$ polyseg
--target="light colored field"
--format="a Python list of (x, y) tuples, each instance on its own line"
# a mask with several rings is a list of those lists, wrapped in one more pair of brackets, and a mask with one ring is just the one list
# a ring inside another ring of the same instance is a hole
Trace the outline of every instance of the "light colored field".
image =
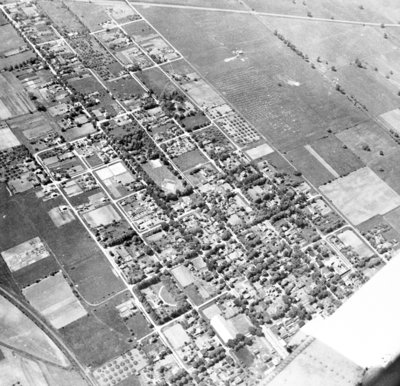
[(4, 129), (0, 129), (0, 151), (3, 150), (13, 147), (18, 146), (20, 143), (13, 133), (11, 131), (8, 127)]
[(356, 365), (326, 345), (318, 341), (314, 341), (298, 355), (270, 382), (260, 382), (260, 385), (279, 386), (333, 386), (356, 385), (362, 376), (362, 368)]
[(382, 367), (400, 354), (400, 305), (398, 301), (398, 294), (400, 290), (400, 282), (397, 277), (400, 270), (400, 257), (398, 253), (332, 315), (327, 319), (314, 321), (304, 327), (306, 333), (313, 335), (361, 367)]
[(7, 25), (0, 26), (0, 35), (2, 38), (0, 41), (0, 55), (19, 48), (21, 46), (25, 45), (25, 44), (22, 38), (18, 35), (16, 31), (11, 24), (5, 24)]
[(163, 331), (166, 337), (174, 349), (178, 349), (191, 342), (190, 338), (182, 326), (178, 323), (177, 323), (172, 326), (167, 328)]
[(203, 107), (210, 107), (216, 105), (220, 105), (224, 104), (224, 101), (215, 90), (208, 85), (202, 78), (198, 80), (184, 85), (181, 87), (194, 99), (196, 103)]
[(61, 328), (86, 315), (87, 313), (73, 293), (72, 290), (64, 278), (62, 273), (60, 272), (54, 276), (50, 276), (44, 279), (39, 282), (28, 287), (23, 290), (24, 295), (32, 306), (40, 313), (57, 329)]
[(105, 226), (110, 224), (114, 221), (119, 221), (121, 218), (111, 204), (90, 211), (83, 214), (84, 219), (88, 223), (90, 227), (95, 228), (99, 226)]
[(68, 223), (74, 220), (75, 220), (75, 218), (72, 212), (69, 208), (65, 206), (60, 206), (62, 207), (56, 207), (50, 210), (48, 213), (52, 220), (54, 224), (58, 227), (59, 227)]
[(400, 108), (399, 110), (398, 108), (380, 115), (380, 117), (379, 117), (388, 128), (393, 130), (398, 133), (400, 133)]
[(274, 151), (268, 144), (264, 143), (265, 144), (260, 145), (246, 151), (247, 155), (253, 160), (257, 159), (272, 153)]
[(372, 256), (374, 253), (352, 230), (345, 230), (345, 231), (337, 234), (337, 236), (344, 244), (352, 247), (358, 254), (361, 258), (368, 257)]
[(341, 176), (321, 157), (310, 145), (306, 145), (305, 148), (313, 157), (325, 167), (335, 178), (339, 178)]
[(183, 266), (179, 266), (171, 270), (171, 272), (175, 278), (183, 288), (193, 283), (194, 279), (191, 273), (187, 267)]
[(370, 169), (367, 167), (358, 170), (342, 178), (336, 180), (329, 184), (320, 187), (320, 189), (333, 203), (353, 224), (357, 225), (365, 221), (378, 214), (382, 215), (386, 213), (400, 205), (400, 196), (382, 180)]
[(12, 248), (2, 252), (1, 255), (9, 268), (13, 272), (25, 267), (35, 262), (50, 256), (50, 254), (43, 243), (41, 241), (39, 237), (35, 237)]
[(48, 336), (33, 322), (16, 307), (0, 295), (0, 341), (8, 345), (16, 348), (36, 357), (55, 363), (62, 366), (69, 366), (68, 360)]

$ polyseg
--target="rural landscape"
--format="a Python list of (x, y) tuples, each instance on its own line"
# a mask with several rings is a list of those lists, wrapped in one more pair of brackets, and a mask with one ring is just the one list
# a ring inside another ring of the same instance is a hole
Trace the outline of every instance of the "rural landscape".
[(400, 7), (397, 0), (0, 0), (0, 386), (231, 386), (396, 386), (392, 369), (400, 352), (400, 309), (397, 299), (400, 289)]

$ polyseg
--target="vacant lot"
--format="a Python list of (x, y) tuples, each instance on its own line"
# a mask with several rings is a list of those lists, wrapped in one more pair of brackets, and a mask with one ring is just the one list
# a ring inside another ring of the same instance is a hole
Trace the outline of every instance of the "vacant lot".
[(50, 322), (52, 326), (58, 329), (65, 326), (86, 315), (86, 311), (85, 310), (74, 295), (70, 287), (60, 271), (55, 275), (47, 278), (23, 290), (24, 295), (32, 306)]
[(94, 241), (78, 221), (68, 223), (59, 228), (55, 226), (48, 213), (55, 206), (66, 205), (65, 201), (59, 197), (45, 202), (36, 197), (34, 190), (25, 193), (16, 195), (8, 202), (0, 206), (0, 250), (6, 250), (27, 240), (39, 236), (49, 249), (57, 258), (74, 283), (84, 299), (91, 303), (100, 302), (124, 288), (120, 279), (116, 277), (109, 263)]
[[(148, 7), (137, 8), (188, 59), (205, 78), (209, 81), (253, 124), (263, 133), (271, 138), (274, 144), (281, 148), (290, 148), (312, 142), (330, 129), (335, 133), (364, 119), (364, 115), (339, 93), (302, 59), (288, 48), (261, 23), (251, 15), (225, 14), (223, 19), (218, 12), (211, 12)], [(226, 61), (238, 50), (242, 50), (243, 54), (232, 60)], [(170, 28), (171, 17), (180, 28)]]
[(320, 189), (333, 203), (353, 224), (357, 225), (365, 221), (378, 214), (384, 214), (400, 205), (400, 196), (393, 190), (370, 169), (366, 167), (354, 172), (327, 185), (321, 187)]

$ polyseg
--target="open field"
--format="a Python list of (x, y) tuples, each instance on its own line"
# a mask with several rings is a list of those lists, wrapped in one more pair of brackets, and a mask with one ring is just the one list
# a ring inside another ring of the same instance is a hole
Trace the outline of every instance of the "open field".
[[(257, 20), (252, 15), (234, 14), (224, 14), (223, 20), (218, 12), (213, 12), (147, 7), (138, 7), (139, 11), (194, 65), (198, 72), (214, 85), (246, 118), (271, 139), (276, 146), (287, 149), (312, 142), (322, 136), (329, 129), (334, 133), (365, 119), (364, 115), (331, 85), (302, 59), (289, 49)], [(169, 21), (173, 17), (180, 28), (169, 28)], [(237, 50), (242, 50), (242, 54), (229, 61)]]
[(397, 232), (400, 233), (400, 209), (398, 208), (397, 208), (392, 211), (386, 214), (385, 213), (384, 220), (388, 223), (389, 223), (392, 228)]
[(154, 161), (151, 161), (141, 166), (149, 176), (155, 183), (166, 191), (174, 193), (183, 187), (182, 184), (172, 173), (166, 166)]
[(151, 68), (140, 72), (137, 74), (138, 78), (144, 83), (147, 88), (152, 90), (157, 96), (161, 96), (165, 94), (171, 94), (178, 89), (161, 70), (157, 68)]
[(0, 129), (0, 151), (11, 148), (11, 147), (18, 146), (20, 143), (13, 133), (11, 131), (9, 128), (3, 128), (5, 129)]
[(20, 115), (35, 111), (36, 109), (34, 105), (30, 100), (27, 94), (19, 81), (13, 74), (8, 72), (3, 72), (5, 73), (0, 74), (0, 120), (4, 120)]
[[(381, 114), (398, 106), (398, 90), (400, 83), (399, 71), (400, 67), (398, 63), (400, 57), (395, 39), (385, 39), (383, 30), (376, 27), (320, 22), (312, 22), (305, 20), (284, 19), (272, 17), (261, 17), (264, 26), (272, 31), (277, 30), (283, 37), (293, 44), (304, 54), (308, 55), (318, 71), (333, 81), (339, 83), (349, 95), (354, 95), (373, 115)], [(333, 65), (337, 71), (332, 71)], [(355, 64), (356, 60), (362, 65)], [(374, 96), (379, 95), (379, 100)], [(348, 8), (347, 4), (342, 8)], [(390, 75), (389, 79), (385, 76)], [(374, 93), (369, 92), (373, 89)]]
[(311, 144), (312, 149), (332, 168), (334, 169), (339, 176), (343, 176), (348, 174), (364, 166), (359, 157), (358, 157), (350, 150), (344, 147), (343, 143), (338, 140), (335, 136), (327, 136), (316, 141)]
[(74, 295), (70, 287), (60, 271), (55, 276), (50, 276), (36, 284), (28, 287), (23, 290), (24, 295), (31, 305), (51, 323), (53, 327), (58, 329), (65, 326), (86, 315), (86, 311), (85, 310)]
[(304, 147), (299, 147), (287, 153), (288, 159), (295, 165), (310, 182), (316, 186), (321, 186), (331, 181), (336, 178), (330, 171), (326, 169), (322, 163), (317, 161), (315, 157)]
[(30, 359), (13, 350), (1, 346), (2, 355), (0, 353), (0, 367), (1, 379), (4, 385), (46, 385), (68, 386), (72, 385), (77, 386), (86, 386), (87, 384), (85, 380), (76, 372), (51, 365), (38, 360), (38, 361)]
[(400, 134), (400, 109), (396, 108), (396, 109), (392, 110), (380, 115), (379, 120), (390, 130), (392, 130), (399, 134)]
[(66, 366), (70, 363), (64, 355), (42, 330), (16, 307), (0, 295), (0, 338), (1, 342), (26, 352), (29, 354), (62, 366)]
[(353, 224), (357, 225), (365, 221), (378, 214), (382, 215), (386, 213), (400, 205), (400, 196), (380, 179), (371, 169), (365, 167), (320, 188), (320, 189), (334, 204)]
[(376, 124), (370, 121), (369, 121), (348, 129), (337, 134), (336, 136), (358, 156), (365, 164), (369, 165), (369, 164), (398, 151), (399, 147), (387, 133), (380, 127)]
[(122, 282), (116, 276), (106, 258), (82, 225), (78, 221), (74, 221), (57, 228), (48, 214), (53, 207), (67, 204), (59, 197), (46, 201), (36, 197), (35, 190), (24, 193), (14, 196), (0, 207), (0, 250), (6, 250), (27, 240), (39, 236), (46, 244), (49, 249), (55, 256), (76, 286), (79, 292), (85, 300), (91, 303), (100, 302), (124, 288)]

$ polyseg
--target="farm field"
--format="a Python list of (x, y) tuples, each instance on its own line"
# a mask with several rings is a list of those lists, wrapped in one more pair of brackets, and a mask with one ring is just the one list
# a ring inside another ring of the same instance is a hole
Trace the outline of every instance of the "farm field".
[(386, 131), (384, 130), (376, 124), (370, 121), (366, 122), (343, 131), (336, 135), (338, 139), (342, 142), (366, 164), (368, 165), (373, 162), (376, 162), (399, 151), (399, 147)]
[(219, 0), (217, 3), (213, 0), (159, 0), (161, 1), (155, 0), (145, 0), (142, 2), (149, 3), (173, 4), (176, 5), (194, 6), (201, 7), (210, 7), (224, 9), (247, 9), (242, 5), (236, 0)]
[(250, 7), (260, 12), (266, 12), (277, 13), (301, 16), (305, 17), (309, 11), (314, 17), (342, 19), (347, 20), (382, 22), (388, 22), (397, 23), (400, 17), (400, 12), (398, 9), (396, 0), (385, 0), (378, 4), (372, 0), (362, 1), (363, 9), (360, 9), (360, 2), (356, 0), (309, 0), (305, 3), (299, 2), (294, 3), (290, 0), (284, 0), (277, 2), (273, 0), (246, 0), (245, 3)]
[(5, 120), (17, 116), (31, 112), (34, 112), (36, 109), (34, 105), (23, 88), (21, 84), (17, 78), (13, 74), (6, 72), (0, 74), (0, 120)]
[[(384, 39), (384, 31), (380, 28), (367, 26), (316, 22), (311, 23), (307, 20), (292, 20), (270, 17), (262, 17), (261, 19), (266, 28), (272, 31), (276, 31), (293, 44), (302, 52), (307, 55), (318, 71), (326, 76), (333, 82), (338, 82), (349, 95), (354, 95), (361, 103), (365, 105), (372, 114), (379, 115), (398, 106), (398, 90), (400, 83), (398, 46), (395, 39)], [(332, 66), (337, 70), (332, 72)], [(379, 100), (374, 97), (379, 94)], [(374, 93), (369, 92), (373, 89)]]
[(6, 250), (35, 237), (39, 236), (55, 256), (74, 283), (84, 300), (90, 303), (98, 303), (124, 288), (122, 282), (117, 278), (105, 257), (83, 226), (77, 221), (70, 222), (60, 227), (56, 227), (48, 213), (52, 209), (66, 204), (60, 197), (46, 201), (36, 197), (35, 190), (11, 197), (8, 202), (4, 202), (0, 208), (0, 250)]
[(36, 357), (64, 367), (69, 365), (68, 360), (48, 336), (32, 321), (10, 302), (2, 296), (0, 296), (0, 340), (6, 344), (16, 348)]
[(301, 171), (304, 176), (315, 186), (320, 186), (325, 184), (331, 181), (336, 178), (321, 162), (318, 162), (316, 158), (304, 147), (299, 147), (287, 153), (287, 158), (295, 165), (297, 169)]
[(0, 35), (2, 38), (0, 42), (0, 70), (6, 69), (35, 58), (35, 55), (33, 51), (29, 49), (23, 39), (18, 35), (16, 31), (11, 24), (5, 23), (2, 18), (4, 17), (0, 15)]
[(26, 145), (33, 153), (47, 148), (47, 144), (42, 139), (49, 135), (54, 135), (61, 132), (60, 128), (44, 114), (36, 111), (35, 113), (22, 115), (11, 119), (7, 121), (9, 126), (20, 142)]
[(348, 174), (364, 166), (359, 157), (356, 156), (352, 151), (347, 148), (344, 148), (343, 143), (338, 140), (335, 136), (327, 136), (316, 141), (311, 144), (312, 149), (316, 151), (320, 157), (336, 171), (339, 176), (343, 176)]
[(382, 156), (381, 158), (369, 164), (369, 167), (382, 179), (393, 189), (400, 194), (400, 149), (394, 153)]
[(11, 131), (9, 128), (3, 128), (5, 129), (0, 129), (0, 151), (14, 147), (19, 145), (20, 143), (13, 133)]
[(400, 132), (400, 109), (396, 108), (396, 109), (392, 110), (380, 115), (379, 120), (390, 130), (392, 130), (399, 134)]
[[(313, 141), (321, 137), (329, 129), (333, 132), (338, 132), (365, 119), (364, 115), (357, 109), (327, 81), (288, 48), (258, 21), (250, 15), (236, 14), (226, 14), (222, 20), (218, 12), (211, 12), (150, 7), (138, 7), (139, 11), (193, 64), (197, 71), (215, 86), (239, 111), (280, 149), (290, 149)], [(178, 29), (168, 28), (168, 20), (172, 18), (182, 27)], [(243, 53), (232, 58), (236, 51), (240, 49)]]
[(62, 34), (67, 34), (75, 32), (81, 34), (87, 32), (86, 28), (79, 20), (77, 16), (73, 14), (65, 4), (60, 0), (39, 0), (38, 3), (39, 8), (43, 10), (49, 17), (54, 23), (58, 30)]
[(379, 214), (383, 215), (400, 205), (400, 196), (393, 190), (370, 169), (366, 167), (358, 170), (342, 178), (336, 180), (329, 184), (320, 187), (320, 189), (328, 198), (354, 225), (358, 225), (374, 216)]
[(69, 285), (60, 271), (58, 273), (28, 287), (23, 290), (23, 294), (32, 306), (41, 314), (57, 329), (61, 328), (86, 315), (86, 311), (85, 310), (74, 295)]

